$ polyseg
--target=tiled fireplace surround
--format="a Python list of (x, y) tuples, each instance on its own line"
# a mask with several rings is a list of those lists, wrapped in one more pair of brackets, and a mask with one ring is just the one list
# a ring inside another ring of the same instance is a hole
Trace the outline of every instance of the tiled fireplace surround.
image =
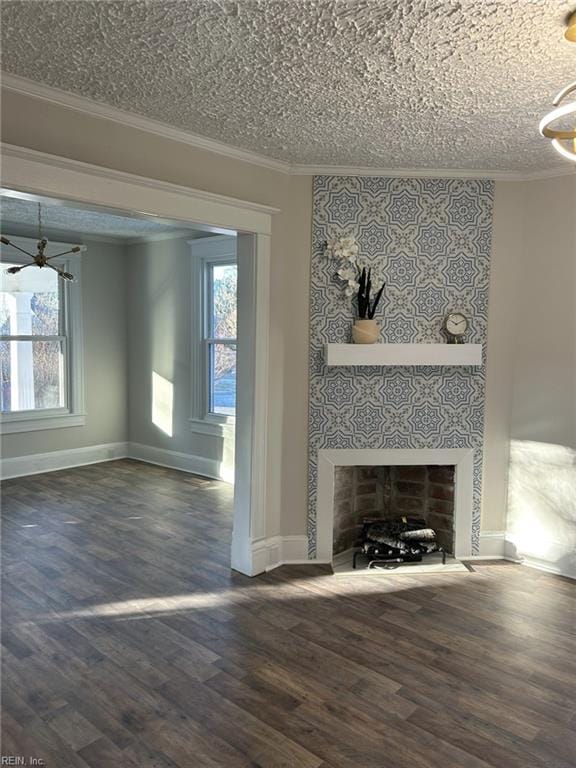
[(310, 348), (309, 481), (308, 541), (310, 558), (332, 561), (335, 466), (455, 465), (455, 553), (458, 558), (479, 553), (485, 384), (485, 361), (478, 367), (426, 366), (363, 366), (326, 366), (325, 344), (349, 343), (354, 309), (335, 276), (334, 264), (325, 255), (323, 242), (346, 232), (357, 236), (362, 262), (377, 268), (388, 281), (378, 314), (382, 342), (423, 344), (446, 342), (441, 331), (442, 321), (448, 311), (461, 311), (471, 320), (466, 341), (485, 345), (486, 339), (492, 222), (493, 182), (467, 179), (399, 179), (378, 177), (316, 176), (314, 183), (313, 251), (311, 273)]

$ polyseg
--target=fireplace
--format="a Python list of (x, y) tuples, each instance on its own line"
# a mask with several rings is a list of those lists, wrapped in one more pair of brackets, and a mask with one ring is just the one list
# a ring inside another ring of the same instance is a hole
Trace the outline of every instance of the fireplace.
[(317, 543), (318, 559), (331, 562), (334, 554), (353, 546), (357, 535), (361, 529), (363, 517), (409, 516), (423, 518), (438, 533), (441, 546), (458, 558), (471, 555), (473, 488), (473, 449), (324, 449), (318, 451)]
[(371, 466), (335, 466), (334, 496), (333, 554), (336, 555), (358, 545), (362, 537), (363, 527), (367, 518), (385, 521), (393, 521), (404, 518), (423, 520), (423, 527), (435, 530), (438, 547), (452, 555), (454, 551), (454, 466), (429, 465)]

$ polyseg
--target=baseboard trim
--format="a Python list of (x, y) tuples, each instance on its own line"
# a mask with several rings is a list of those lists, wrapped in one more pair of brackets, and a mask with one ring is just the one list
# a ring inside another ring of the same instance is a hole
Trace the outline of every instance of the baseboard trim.
[(0, 459), (0, 479), (7, 479), (62, 470), (124, 458), (130, 458), (148, 463), (227, 482), (233, 482), (229, 472), (221, 468), (220, 462), (202, 457), (163, 449), (132, 442), (119, 442), (37, 454)]
[(572, 573), (563, 570), (551, 564), (528, 557), (523, 557), (516, 561), (523, 565), (543, 572), (568, 578), (572, 580), (576, 580), (576, 571)]
[[(473, 556), (479, 559), (501, 559), (505, 557), (506, 551), (506, 531), (481, 531), (479, 543), (479, 556)], [(461, 558), (465, 560), (470, 558)]]
[[(529, 556), (519, 552), (511, 539), (511, 535), (505, 531), (485, 531), (480, 533), (480, 554), (461, 559), (468, 561), (477, 561), (504, 560), (552, 574), (576, 580), (576, 561), (572, 570), (563, 569), (550, 562)], [(563, 542), (555, 541), (547, 541), (547, 547), (552, 550), (556, 562), (573, 553)]]
[(3, 480), (25, 476), (57, 471), (124, 458), (128, 456), (128, 443), (118, 442), (45, 453), (22, 456), (11, 458), (5, 458), (0, 461), (0, 476)]
[(292, 560), (282, 561), (278, 563), (276, 567), (287, 565), (331, 565), (333, 561), (328, 559), (308, 558), (310, 559)]
[(242, 567), (242, 572), (252, 576), (267, 572), (284, 565), (307, 565), (316, 564), (320, 561), (308, 559), (308, 537), (304, 535), (289, 535), (285, 536), (276, 536), (260, 539), (252, 543), (251, 558), (251, 566), (247, 569)]
[(128, 442), (128, 457), (148, 463), (227, 482), (233, 483), (233, 472), (216, 460), (189, 454), (159, 448), (134, 442)]
[(551, 574), (560, 576), (574, 580), (576, 580), (576, 573), (572, 573), (564, 571), (553, 565), (529, 558), (523, 557), (514, 557), (506, 555), (501, 556), (497, 555), (487, 556), (478, 555), (462, 558), (463, 561), (495, 561), (502, 560), (510, 562)]
[(255, 556), (254, 545), (252, 545), (242, 537), (236, 535), (233, 530), (231, 546), (231, 569), (237, 571), (244, 575), (251, 577), (259, 574), (265, 572), (265, 557), (259, 557)]
[(266, 571), (272, 570), (282, 565), (303, 564), (308, 564), (312, 561), (307, 560), (308, 546), (308, 537), (305, 535), (290, 535), (286, 536), (277, 536), (269, 538), (265, 540), (265, 546), (267, 554)]

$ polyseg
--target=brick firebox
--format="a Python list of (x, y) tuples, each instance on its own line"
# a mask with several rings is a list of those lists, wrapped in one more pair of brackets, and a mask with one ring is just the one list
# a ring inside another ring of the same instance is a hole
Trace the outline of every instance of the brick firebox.
[(417, 465), (413, 466), (339, 466), (335, 468), (334, 507), (334, 555), (346, 550), (355, 544), (361, 531), (363, 517), (378, 517), (387, 518), (406, 515), (424, 518), (429, 526), (437, 532), (438, 543), (450, 553), (454, 553), (454, 466)]

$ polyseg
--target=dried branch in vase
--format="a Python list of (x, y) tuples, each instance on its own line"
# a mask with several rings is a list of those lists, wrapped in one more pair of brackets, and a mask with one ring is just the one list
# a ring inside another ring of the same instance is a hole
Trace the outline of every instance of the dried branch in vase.
[(347, 235), (337, 238), (332, 238), (325, 243), (325, 254), (339, 263), (335, 276), (345, 283), (344, 292), (347, 297), (352, 297), (356, 294), (359, 319), (373, 319), (377, 310), (385, 288), (385, 281), (379, 276), (380, 287), (376, 292), (372, 301), (372, 285), (373, 267), (359, 266), (358, 261), (359, 247), (354, 236)]

